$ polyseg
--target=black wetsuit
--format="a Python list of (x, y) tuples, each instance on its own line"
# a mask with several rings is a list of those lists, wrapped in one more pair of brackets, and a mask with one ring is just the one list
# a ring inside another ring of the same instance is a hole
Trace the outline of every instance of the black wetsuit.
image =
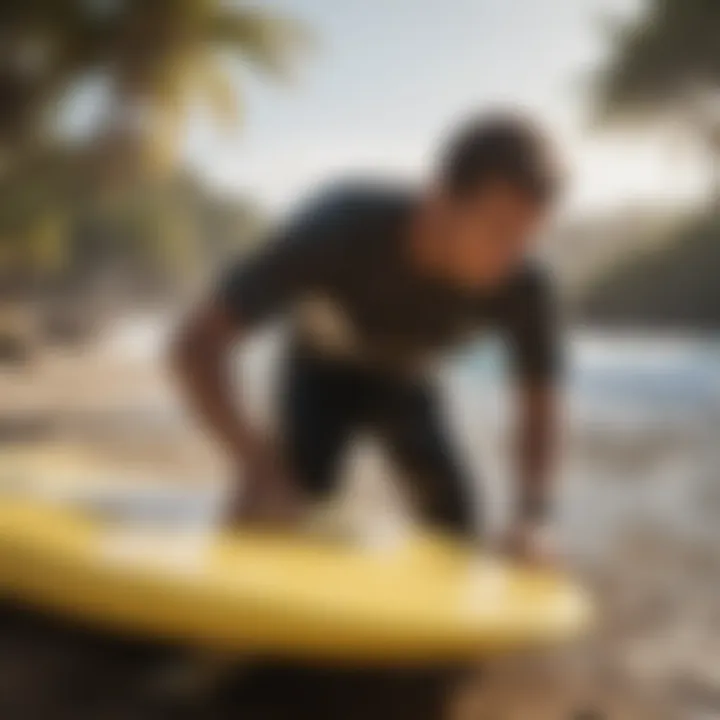
[(429, 520), (457, 532), (472, 532), (474, 514), (463, 467), (453, 455), (434, 386), (427, 371), (438, 354), (466, 342), (486, 330), (498, 331), (508, 340), (516, 374), (523, 380), (547, 382), (558, 366), (555, 323), (544, 273), (529, 264), (523, 267), (502, 288), (492, 292), (459, 288), (421, 273), (408, 257), (408, 219), (418, 200), (413, 192), (372, 186), (348, 186), (329, 191), (279, 230), (260, 250), (231, 269), (220, 288), (221, 303), (245, 329), (290, 310), (293, 317), (293, 342), (284, 377), (282, 417), (284, 438), (293, 473), (312, 495), (321, 496), (333, 489), (339, 459), (352, 432), (368, 427), (384, 444), (393, 460), (411, 478)]

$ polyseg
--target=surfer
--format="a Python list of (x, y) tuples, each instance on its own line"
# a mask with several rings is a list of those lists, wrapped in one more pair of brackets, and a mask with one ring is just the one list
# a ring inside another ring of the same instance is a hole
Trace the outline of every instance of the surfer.
[[(449, 532), (472, 537), (477, 531), (471, 488), (475, 483), (456, 456), (434, 380), (435, 360), (483, 333), (498, 333), (507, 342), (518, 402), (516, 519), (509, 535), (509, 545), (518, 555), (535, 560), (546, 556), (551, 504), (550, 464), (555, 434), (555, 388), (560, 362), (552, 284), (546, 272), (532, 259), (534, 239), (555, 205), (560, 177), (546, 137), (528, 120), (510, 113), (475, 116), (454, 132), (441, 152), (432, 180), (420, 189), (349, 181), (328, 189), (272, 233), (261, 247), (230, 268), (213, 293), (186, 318), (173, 345), (174, 365), (188, 400), (205, 425), (244, 470), (245, 490), (234, 516), (239, 521), (291, 521), (309, 500), (325, 498), (335, 487), (344, 450), (356, 430), (373, 432), (412, 487), (428, 522)], [(233, 392), (229, 368), (232, 350), (263, 324), (282, 315), (291, 320), (291, 340), (282, 375), (281, 430), (278, 443), (263, 435), (249, 422)]]

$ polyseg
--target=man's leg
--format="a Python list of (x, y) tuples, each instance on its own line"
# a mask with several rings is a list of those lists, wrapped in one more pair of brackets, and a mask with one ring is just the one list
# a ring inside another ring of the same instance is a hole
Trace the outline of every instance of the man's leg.
[(357, 388), (344, 368), (327, 361), (302, 357), (292, 357), (288, 360), (282, 389), (281, 412), (281, 424), (282, 444), (289, 470), (304, 491), (313, 500), (322, 500), (332, 493), (337, 481), (341, 456), (357, 420), (359, 399)]
[(471, 537), (477, 533), (474, 495), (469, 475), (456, 455), (448, 434), (440, 403), (433, 388), (418, 384), (403, 384), (387, 389), (377, 411), (381, 439), (386, 443), (391, 457), (412, 485), (411, 490), (417, 491), (424, 517), (430, 523), (454, 534)]

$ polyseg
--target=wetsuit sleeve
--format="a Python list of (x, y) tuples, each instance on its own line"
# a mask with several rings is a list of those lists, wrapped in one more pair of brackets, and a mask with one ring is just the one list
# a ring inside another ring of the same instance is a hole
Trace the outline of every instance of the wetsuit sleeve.
[(336, 259), (346, 220), (342, 205), (338, 198), (324, 197), (311, 203), (270, 235), (260, 247), (231, 267), (219, 283), (217, 295), (222, 306), (235, 321), (245, 327), (256, 325), (271, 318), (289, 307), (296, 298), (322, 288), (336, 265)]
[(513, 374), (522, 381), (532, 383), (550, 383), (555, 382), (563, 369), (563, 348), (561, 338), (559, 312), (551, 278), (539, 268), (531, 268), (526, 271), (507, 299), (503, 320), (505, 335), (511, 355)]

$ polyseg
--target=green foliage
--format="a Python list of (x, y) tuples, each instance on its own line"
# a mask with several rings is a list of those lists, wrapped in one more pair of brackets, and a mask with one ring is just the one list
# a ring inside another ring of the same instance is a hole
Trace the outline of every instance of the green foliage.
[(720, 3), (715, 0), (648, 0), (645, 9), (637, 19), (627, 24), (616, 25), (609, 30), (612, 50), (609, 62), (597, 75), (595, 85), (598, 115), (603, 120), (645, 118), (666, 110), (675, 108), (697, 89), (720, 90)]
[(215, 117), (224, 122), (237, 121), (240, 113), (234, 77), (227, 61), (245, 61), (276, 76), (289, 68), (298, 51), (307, 45), (307, 34), (296, 24), (267, 12), (220, 0), (4, 0), (0, 6), (0, 141), (8, 148), (26, 133), (34, 134), (46, 116), (78, 82), (90, 76), (103, 79), (118, 107), (144, 109), (154, 118), (149, 131), (157, 133), (179, 125), (193, 103), (205, 103)]
[[(158, 287), (203, 271), (231, 250), (248, 242), (257, 219), (247, 203), (217, 197), (176, 169), (177, 151), (189, 111), (203, 106), (223, 127), (239, 123), (242, 115), (238, 84), (246, 67), (284, 78), (301, 50), (308, 46), (309, 36), (299, 25), (268, 11), (225, 0), (1, 0), (0, 5), (0, 291), (13, 287), (79, 286), (109, 270), (123, 282)], [(89, 77), (107, 89), (104, 123), (99, 132), (76, 147), (59, 147), (50, 129), (57, 105)]]
[(720, 286), (717, 281), (717, 269), (720, 265), (720, 214), (714, 212), (698, 218), (690, 219), (677, 229), (670, 241), (661, 246), (640, 252), (616, 266), (609, 268), (588, 285), (576, 304), (581, 317), (594, 323), (634, 326), (641, 325), (667, 327), (678, 329), (720, 329)]
[(222, 198), (212, 194), (190, 176), (180, 173), (147, 178), (142, 182), (117, 188), (108, 196), (94, 183), (81, 149), (64, 149), (46, 153), (31, 165), (25, 165), (0, 187), (0, 286), (24, 293), (29, 289), (40, 294), (60, 288), (81, 294), (90, 290), (99, 277), (110, 277), (127, 293), (134, 289), (151, 293), (173, 288), (188, 282), (209, 271), (227, 256), (236, 254), (253, 241), (260, 224), (259, 213), (251, 204), (238, 198)]

